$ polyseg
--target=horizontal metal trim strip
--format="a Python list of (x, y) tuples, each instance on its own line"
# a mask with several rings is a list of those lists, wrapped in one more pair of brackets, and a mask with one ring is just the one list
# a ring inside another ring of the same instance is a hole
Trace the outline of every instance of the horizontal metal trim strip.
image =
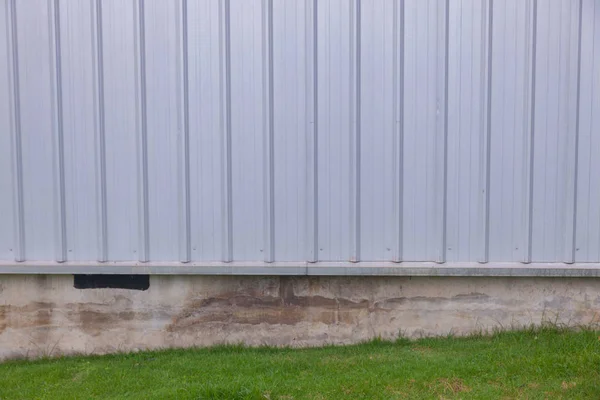
[(600, 277), (600, 263), (577, 263), (573, 264), (555, 263), (495, 263), (485, 264), (462, 262), (440, 264), (428, 262), (405, 262), (401, 263), (381, 262), (321, 262), (315, 263), (293, 262), (272, 263), (258, 262), (226, 262), (186, 263), (169, 262), (161, 263), (117, 262), (100, 263), (96, 262), (14, 262), (0, 261), (0, 274), (141, 274), (164, 275), (272, 275), (315, 276), (446, 276), (469, 277)]

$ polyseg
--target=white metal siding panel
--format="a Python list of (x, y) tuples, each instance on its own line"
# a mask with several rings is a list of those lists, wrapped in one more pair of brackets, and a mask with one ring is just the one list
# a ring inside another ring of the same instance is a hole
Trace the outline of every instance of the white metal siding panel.
[(224, 112), (221, 100), (221, 78), (224, 78), (224, 66), (220, 62), (220, 33), (224, 20), (220, 18), (219, 9), (220, 0), (197, 0), (188, 2), (187, 14), (188, 32), (188, 56), (189, 132), (191, 239), (191, 252), (193, 260), (221, 260), (225, 220), (222, 214), (222, 205), (226, 203), (222, 190), (223, 186), (223, 157), (222, 148), (224, 132), (221, 123), (221, 112)]
[(127, 259), (138, 260), (138, 207), (137, 194), (138, 180), (137, 171), (136, 112), (135, 59), (135, 47), (134, 0), (102, 0), (102, 16), (103, 62), (105, 146), (107, 221), (107, 251), (109, 260)]
[(529, 88), (531, 78), (529, 68), (532, 44), (532, 9), (533, 1), (508, 0), (493, 2), (492, 53), (492, 64), (495, 68), (491, 76), (492, 81), (491, 85), (490, 180), (490, 234), (489, 241), (490, 261), (524, 261), (528, 250), (527, 237), (528, 204), (526, 192), (530, 188), (526, 184), (529, 166), (528, 162), (530, 154), (525, 146), (530, 129)]
[(307, 31), (311, 29), (307, 22), (312, 10), (305, 2), (273, 2), (273, 96), (276, 100), (273, 110), (274, 133), (273, 137), (274, 221), (274, 239), (275, 259), (286, 261), (298, 261), (306, 259), (307, 211), (307, 145), (306, 134), (310, 125), (307, 115), (307, 104), (308, 94), (306, 81), (307, 69), (312, 67), (306, 63), (307, 53), (311, 51), (307, 37)]
[[(360, 181), (360, 239), (361, 259), (374, 260), (390, 260), (397, 249), (395, 241), (395, 219), (391, 217), (394, 213), (394, 202), (398, 200), (391, 191), (399, 175), (395, 169), (395, 156), (402, 156), (395, 152), (395, 141), (401, 139), (394, 120), (394, 94), (398, 87), (398, 77), (394, 75), (394, 46), (398, 46), (398, 35), (394, 36), (394, 23), (400, 23), (399, 19), (394, 17), (394, 4), (391, 0), (382, 1), (375, 0), (361, 2), (361, 102)], [(381, 179), (370, 179), (378, 175)]]
[(178, 242), (185, 239), (178, 236), (178, 194), (180, 193), (178, 183), (178, 166), (180, 155), (177, 149), (182, 137), (182, 125), (179, 117), (180, 97), (179, 65), (178, 27), (180, 17), (174, 1), (146, 0), (144, 9), (145, 27), (145, 43), (144, 54), (146, 91), (145, 102), (147, 122), (146, 138), (148, 193), (148, 230), (149, 258), (153, 260), (179, 260)]
[(94, 84), (94, 69), (92, 9), (92, 2), (62, 2), (58, 3), (58, 13), (60, 20), (60, 48), (62, 91), (62, 113), (65, 191), (64, 195), (65, 207), (67, 259), (72, 260), (93, 260), (98, 258), (98, 227), (97, 210), (99, 197), (96, 192), (96, 152), (94, 115), (96, 104)]
[(350, 131), (352, 123), (351, 118), (351, 91), (355, 84), (351, 79), (351, 66), (353, 62), (350, 47), (351, 2), (342, 0), (317, 1), (317, 10), (318, 104), (317, 124), (319, 128), (317, 147), (318, 157), (318, 220), (319, 260), (351, 260), (350, 195), (350, 154), (351, 150)]
[(62, 234), (59, 225), (63, 224), (63, 214), (56, 200), (62, 195), (56, 184), (60, 173), (55, 166), (59, 157), (56, 146), (59, 133), (54, 127), (56, 118), (57, 106), (53, 104), (52, 85), (54, 71), (52, 49), (50, 4), (47, 0), (16, 1), (16, 41), (18, 45), (19, 90), (20, 94), (19, 112), (21, 145), (23, 201), (23, 224), (25, 257), (29, 259), (53, 259), (62, 258), (57, 252), (57, 247), (61, 246)]
[(407, 0), (405, 4), (405, 48), (404, 59), (405, 63), (404, 160), (404, 240), (403, 246), (404, 260), (442, 261), (445, 256), (443, 220), (444, 216), (445, 186), (443, 177), (445, 166), (444, 158), (445, 128), (445, 61), (446, 11), (445, 3), (432, 0), (423, 1)]
[(596, 0), (584, 0), (582, 4), (580, 92), (579, 122), (578, 173), (577, 185), (575, 254), (577, 262), (592, 262), (600, 260), (600, 159), (599, 155), (600, 149), (600, 2)]
[[(5, 62), (0, 62), (0, 87), (4, 89), (0, 93), (0, 213), (2, 213), (3, 217), (0, 223), (0, 259), (7, 260), (13, 260), (14, 256), (14, 217), (17, 213), (14, 212), (13, 203), (13, 181), (11, 172), (12, 168), (12, 140), (10, 132), (13, 130), (11, 120), (11, 94), (9, 75), (10, 75), (9, 64), (11, 47), (6, 40), (0, 40), (0, 60), (8, 60)], [(0, 32), (7, 32), (8, 27), (8, 7), (6, 2), (0, 9)]]
[[(574, 210), (572, 206), (574, 193), (573, 186), (568, 183), (574, 179), (575, 140), (576, 136), (575, 125), (577, 94), (578, 52), (577, 42), (578, 28), (579, 2), (570, 0), (550, 1), (542, 7), (538, 7), (536, 59), (535, 66), (535, 106), (533, 166), (533, 199), (534, 205), (532, 219), (532, 261), (544, 261), (563, 260), (565, 253), (566, 237), (572, 229)], [(573, 248), (572, 238), (568, 246)]]
[(83, 3), (60, 0), (1, 0), (0, 93), (0, 261), (114, 261), (227, 263), (328, 262), (400, 262), (600, 262), (600, 61), (600, 4), (598, 0), (321, 0), (176, 0), (91, 0)]
[(486, 122), (487, 103), (488, 44), (489, 2), (484, 1), (476, 2), (460, 0), (450, 1), (449, 13), (450, 28), (449, 32), (448, 87), (448, 115), (447, 204), (447, 231), (446, 254), (449, 261), (481, 260), (485, 251), (481, 236), (485, 238), (484, 223), (479, 221), (486, 218), (484, 206), (480, 203), (487, 201), (485, 189), (487, 153), (486, 138), (488, 134)]
[(265, 256), (265, 188), (265, 165), (268, 131), (265, 126), (263, 118), (264, 107), (263, 98), (266, 87), (263, 74), (264, 63), (263, 50), (263, 2), (259, 0), (231, 0), (231, 38), (231, 147), (233, 260), (263, 260)]

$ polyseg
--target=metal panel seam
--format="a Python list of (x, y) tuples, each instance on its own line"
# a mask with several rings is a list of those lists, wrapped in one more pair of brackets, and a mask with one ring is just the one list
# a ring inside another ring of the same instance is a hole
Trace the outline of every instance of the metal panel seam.
[(95, 0), (91, 11), (92, 17), (92, 48), (96, 51), (93, 51), (93, 67), (95, 78), (95, 105), (94, 110), (96, 145), (96, 174), (97, 216), (98, 242), (97, 257), (99, 262), (104, 262), (108, 260), (107, 214), (106, 162), (105, 114), (103, 55), (102, 10), (101, 0)]
[(264, 258), (265, 262), (273, 262), (275, 257), (275, 250), (274, 191), (274, 102), (273, 49), (273, 0), (262, 0), (262, 14), (263, 22), (262, 27), (263, 41), (262, 45), (263, 67), (262, 71), (263, 87), (263, 118), (265, 126), (264, 132), (266, 137), (264, 141), (265, 151), (263, 160), (264, 178)]
[(327, 262), (315, 264), (303, 262), (271, 263), (258, 262), (208, 263), (188, 263), (184, 264), (175, 262), (151, 263), (126, 262), (120, 263), (97, 263), (75, 262), (55, 263), (42, 261), (38, 262), (8, 263), (0, 261), (0, 274), (43, 274), (47, 275), (64, 274), (135, 274), (168, 275), (211, 275), (224, 276), (229, 275), (300, 276), (430, 276), (497, 277), (501, 276), (512, 277), (535, 277), (554, 278), (577, 277), (600, 278), (600, 263), (577, 263), (573, 264), (555, 263), (532, 263), (525, 266), (517, 262), (497, 263), (487, 266), (471, 262), (450, 262), (443, 266), (433, 262), (409, 263), (402, 264), (387, 262), (375, 263)]
[[(573, 174), (567, 177), (568, 180), (572, 179), (570, 187), (572, 191), (566, 212), (567, 224), (567, 229), (565, 249), (565, 263), (574, 263), (576, 258), (576, 241), (577, 237), (576, 233), (577, 225), (577, 208), (579, 149), (580, 123), (580, 113), (581, 69), (582, 24), (582, 18), (583, 0), (579, 0), (578, 5), (577, 56), (575, 114), (574, 151), (572, 163)], [(570, 217), (572, 219), (569, 224)]]
[(9, 49), (8, 54), (9, 60), (8, 60), (10, 92), (11, 96), (9, 101), (11, 126), (12, 164), (13, 211), (14, 235), (14, 258), (16, 262), (25, 261), (26, 257), (25, 252), (26, 245), (25, 241), (24, 222), (23, 181), (22, 138), (20, 100), (20, 89), (17, 23), (16, 0), (10, 0), (6, 2), (8, 19), (7, 28), (8, 43)]
[(231, 167), (232, 163), (231, 142), (231, 53), (230, 47), (231, 43), (230, 33), (231, 29), (230, 16), (230, 0), (223, 0), (219, 2), (220, 26), (220, 85), (221, 107), (221, 128), (222, 164), (222, 216), (224, 221), (222, 243), (222, 261), (227, 262), (231, 262), (233, 257), (233, 249), (232, 194), (232, 174)]
[(490, 170), (491, 148), (491, 134), (492, 126), (491, 122), (492, 98), (492, 80), (493, 66), (492, 62), (493, 52), (493, 10), (494, 4), (493, 0), (487, 0), (482, 10), (483, 36), (482, 66), (482, 88), (484, 92), (485, 108), (482, 114), (482, 130), (483, 134), (481, 143), (480, 154), (480, 210), (479, 214), (481, 231), (479, 237), (482, 243), (480, 250), (479, 261), (485, 263), (489, 261), (490, 209)]
[(523, 171), (525, 175), (524, 184), (525, 203), (524, 206), (524, 227), (523, 231), (524, 239), (524, 243), (523, 247), (525, 254), (523, 262), (528, 263), (532, 262), (533, 207), (534, 152), (535, 116), (536, 61), (537, 33), (537, 0), (532, 0), (528, 9), (529, 14), (527, 21), (530, 31), (528, 32), (531, 43), (528, 49), (528, 72), (527, 70), (528, 81), (525, 87), (525, 96), (528, 100), (528, 107), (526, 107), (526, 119), (524, 153), (523, 161), (524, 161)]
[(136, 66), (136, 77), (137, 119), (138, 139), (137, 143), (138, 159), (138, 174), (139, 222), (139, 242), (138, 257), (140, 262), (145, 262), (149, 261), (149, 210), (148, 187), (147, 114), (146, 73), (145, 46), (145, 21), (144, 0), (138, 0), (136, 10), (136, 45), (137, 49)]
[(350, 258), (351, 263), (360, 261), (360, 232), (361, 206), (360, 202), (361, 198), (360, 172), (361, 138), (361, 4), (360, 0), (353, 0), (350, 15), (350, 64), (350, 85), (351, 91), (350, 110), (349, 114), (350, 118), (351, 133), (350, 148), (350, 171), (349, 175), (350, 179), (350, 233), (351, 231)]
[(308, 260), (311, 262), (316, 262), (319, 256), (318, 237), (318, 7), (317, 0), (307, 0), (306, 27), (306, 49), (307, 59), (306, 72), (307, 76), (306, 83), (306, 108), (309, 115), (307, 138), (307, 192), (306, 196), (307, 206), (307, 233)]
[[(443, 102), (442, 141), (442, 157), (440, 158), (436, 151), (437, 160), (436, 171), (440, 180), (439, 185), (441, 189), (440, 200), (440, 215), (437, 216), (440, 227), (441, 242), (437, 260), (438, 264), (446, 261), (447, 248), (446, 250), (447, 237), (448, 179), (447, 175), (448, 155), (448, 102), (449, 58), (449, 0), (444, 1), (443, 44), (444, 48), (443, 73)], [(439, 140), (436, 140), (436, 148), (439, 144)], [(439, 7), (437, 11), (439, 14)]]
[(403, 257), (403, 211), (404, 181), (403, 177), (404, 165), (404, 156), (403, 152), (404, 146), (404, 56), (405, 50), (404, 46), (405, 24), (405, 4), (404, 0), (394, 0), (393, 23), (393, 87), (395, 92), (393, 96), (393, 121), (394, 133), (393, 137), (394, 143), (393, 150), (394, 170), (393, 177), (394, 203), (394, 212), (393, 223), (395, 235), (394, 243), (395, 245), (395, 250), (392, 261), (401, 262)]
[(179, 257), (182, 262), (191, 262), (191, 226), (190, 195), (190, 170), (189, 127), (189, 83), (188, 60), (188, 0), (181, 0), (180, 4), (179, 17), (178, 23), (179, 47), (180, 56), (178, 60), (179, 64), (180, 84), (180, 132), (178, 132), (179, 144), (178, 148), (179, 152), (178, 174), (179, 174), (179, 238)]

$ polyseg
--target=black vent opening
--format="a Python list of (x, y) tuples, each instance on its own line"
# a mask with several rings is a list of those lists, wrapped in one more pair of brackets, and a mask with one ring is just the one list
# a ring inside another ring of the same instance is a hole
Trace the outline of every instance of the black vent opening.
[(76, 274), (74, 277), (74, 287), (77, 289), (87, 289), (110, 288), (120, 289), (141, 290), (147, 290), (150, 284), (149, 279), (149, 275), (132, 275), (110, 274)]

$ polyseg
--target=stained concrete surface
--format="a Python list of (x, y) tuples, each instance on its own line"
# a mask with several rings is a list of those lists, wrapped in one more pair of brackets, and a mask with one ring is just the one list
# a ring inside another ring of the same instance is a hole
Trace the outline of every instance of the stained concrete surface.
[(600, 323), (600, 279), (579, 278), (391, 277), (307, 277), (151, 276), (149, 289), (145, 291), (118, 289), (74, 289), (72, 275), (5, 275), (0, 277), (0, 359), (68, 354), (93, 354), (173, 347), (204, 346), (226, 343), (244, 343), (249, 345), (306, 346), (355, 343), (376, 337), (392, 339), (400, 335), (412, 337), (466, 333), (549, 322), (576, 326)]

